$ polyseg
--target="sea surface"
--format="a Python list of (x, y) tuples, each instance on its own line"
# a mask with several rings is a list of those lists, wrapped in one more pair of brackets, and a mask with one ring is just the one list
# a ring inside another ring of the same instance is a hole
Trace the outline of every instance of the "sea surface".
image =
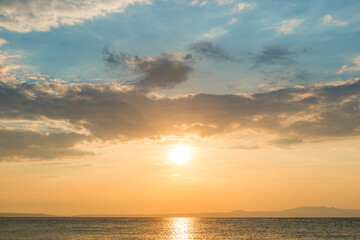
[(265, 219), (261, 218), (252, 219), (246, 218), (0, 218), (0, 239), (4, 239), (8, 240), (13, 239), (74, 239), (78, 240), (99, 239), (181, 239), (235, 239), (262, 240), (269, 239), (273, 240), (286, 239), (297, 239), (308, 240), (322, 239), (326, 240), (333, 239), (353, 239), (360, 240), (360, 218), (352, 219), (348, 218), (342, 219), (318, 218), (308, 219), (294, 218), (290, 219), (278, 218)]

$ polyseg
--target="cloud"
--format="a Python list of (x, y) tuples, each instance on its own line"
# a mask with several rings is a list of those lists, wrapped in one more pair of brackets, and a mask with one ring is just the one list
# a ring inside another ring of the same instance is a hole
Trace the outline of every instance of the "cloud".
[(200, 56), (201, 57), (217, 60), (222, 61), (237, 61), (234, 57), (229, 54), (224, 50), (220, 47), (216, 46), (210, 42), (209, 42), (201, 41), (203, 42), (198, 42), (191, 44), (189, 49)]
[(58, 27), (61, 25), (73, 25), (81, 23), (85, 20), (92, 20), (96, 17), (103, 16), (109, 13), (114, 13), (123, 12), (126, 7), (138, 3), (149, 4), (150, 0), (95, 0), (91, 1), (87, 0), (78, 0), (74, 1), (62, 0), (4, 0), (0, 2), (0, 27), (4, 28), (10, 31), (19, 32), (44, 31), (48, 31), (52, 28)]
[(253, 67), (260, 69), (260, 72), (264, 74), (264, 78), (265, 82), (258, 86), (261, 88), (270, 89), (292, 85), (295, 83), (298, 84), (302, 84), (306, 83), (309, 77), (309, 73), (306, 71), (297, 68), (296, 62), (297, 63), (296, 59), (299, 55), (308, 53), (308, 49), (290, 49), (285, 46), (278, 46), (268, 46), (264, 47), (262, 51), (254, 55), (252, 58), (254, 64)]
[(231, 4), (236, 1), (234, 0), (215, 0), (217, 1), (219, 5), (230, 4)]
[(270, 143), (276, 146), (283, 147), (285, 147), (286, 148), (291, 146), (297, 144), (303, 143), (303, 140), (298, 138), (281, 138), (279, 139), (278, 139), (270, 141)]
[(104, 46), (102, 50), (102, 54), (104, 62), (112, 66), (117, 66), (125, 63), (125, 59), (128, 55), (127, 53), (123, 52), (118, 52), (114, 50), (110, 50), (108, 46)]
[(168, 89), (173, 88), (177, 85), (186, 81), (190, 73), (194, 71), (192, 65), (195, 61), (203, 58), (212, 59), (219, 61), (239, 62), (233, 57), (220, 47), (208, 42), (203, 41), (201, 42), (194, 43), (189, 46), (190, 53), (168, 53), (156, 56), (132, 56), (125, 52), (110, 50), (106, 45), (103, 49), (103, 59), (105, 63), (112, 67), (122, 67), (132, 72), (135, 76), (135, 80), (125, 82), (125, 84), (129, 84), (142, 92), (147, 92), (155, 88), (163, 88)]
[[(112, 67), (122, 67), (133, 72), (136, 75), (135, 80), (127, 81), (126, 84), (128, 84), (143, 92), (147, 92), (152, 89), (157, 88), (163, 88), (168, 89), (173, 88), (177, 85), (186, 81), (189, 75), (193, 70), (192, 64), (198, 59), (206, 58), (221, 61), (239, 62), (233, 57), (220, 47), (208, 42), (203, 41), (201, 42), (194, 43), (189, 46), (190, 53), (169, 53), (156, 56), (132, 56), (125, 52), (110, 50), (106, 45), (103, 49), (103, 59), (105, 63)], [(198, 57), (200, 58), (194, 58), (193, 54)]]
[(199, 4), (199, 0), (193, 0), (191, 3), (192, 6)]
[(263, 49), (262, 52), (255, 56), (255, 63), (258, 64), (275, 65), (273, 64), (288, 65), (293, 64), (297, 62), (293, 59), (297, 54), (298, 53), (294, 51), (290, 51), (287, 47), (272, 46), (268, 46)]
[(203, 34), (204, 39), (205, 38), (212, 39), (223, 35), (229, 32), (226, 29), (222, 27), (215, 27), (217, 28), (213, 28), (207, 33)]
[(216, 0), (219, 6), (220, 5), (228, 5), (233, 4), (231, 13), (238, 13), (244, 11), (246, 9), (254, 8), (255, 5), (247, 2), (242, 2), (234, 4), (237, 1), (233, 0)]
[[(228, 22), (217, 27), (212, 28), (209, 32), (203, 34), (202, 37), (204, 38), (211, 39), (216, 38), (223, 35), (227, 34), (229, 32), (228, 27), (229, 29), (229, 26), (233, 25), (238, 22), (238, 19), (233, 17)], [(226, 4), (230, 4), (228, 3), (219, 2), (219, 5)], [(238, 11), (238, 7), (237, 6), (236, 11)], [(254, 6), (252, 5), (248, 5), (252, 7)], [(246, 6), (247, 8), (247, 5)]]
[(246, 2), (242, 2), (237, 4), (236, 4), (234, 9), (236, 13), (237, 12), (241, 12), (247, 8), (251, 8), (255, 7), (253, 5)]
[[(14, 72), (19, 69), (26, 68), (26, 66), (16, 63), (16, 59), (18, 59), (22, 57), (18, 55), (12, 55), (4, 51), (0, 51), (0, 83), (3, 82), (18, 81), (18, 79), (13, 72)], [(3, 42), (4, 45), (8, 42)], [(1, 40), (0, 38), (0, 42), (1, 44)]]
[(130, 82), (131, 84), (139, 89), (146, 91), (153, 88), (172, 88), (188, 79), (188, 75), (193, 71), (192, 67), (187, 64), (188, 60), (191, 59), (191, 55), (175, 54), (177, 53), (169, 54), (165, 54), (153, 57), (143, 57), (139, 56), (131, 57), (128, 53), (111, 51), (106, 46), (103, 50), (103, 58), (108, 64), (117, 66), (118, 65), (124, 66), (131, 70), (135, 73), (140, 75), (138, 79)]
[(278, 29), (281, 33), (286, 34), (288, 34), (293, 33), (294, 29), (299, 26), (302, 21), (299, 19), (294, 18), (292, 19), (283, 20), (280, 25)]
[(75, 148), (75, 145), (86, 139), (86, 136), (73, 133), (49, 133), (51, 134), (38, 133), (30, 131), (23, 131), (3, 129), (0, 128), (0, 161), (13, 160), (17, 160), (25, 158), (46, 159), (50, 159), (67, 156), (69, 157), (89, 155), (93, 155), (93, 153), (81, 150)]
[(291, 85), (298, 84), (302, 84), (307, 83), (307, 82), (309, 78), (309, 74), (307, 71), (294, 69), (295, 70), (289, 70), (287, 67), (286, 70), (280, 69), (274, 70), (269, 72), (265, 72), (264, 80), (266, 81), (258, 86), (265, 89), (272, 89)]
[(228, 21), (227, 25), (229, 25), (229, 26), (234, 24), (238, 22), (238, 19), (237, 18), (233, 18), (229, 21)]
[(209, 2), (207, 1), (201, 1), (201, 2), (198, 0), (193, 0), (191, 3), (192, 6), (198, 5), (202, 6), (207, 4)]
[(323, 23), (326, 24), (341, 25), (347, 25), (347, 22), (335, 20), (333, 18), (331, 15), (327, 15), (323, 17)]
[(0, 46), (5, 45), (3, 44), (9, 43), (4, 39), (0, 38)]
[(342, 74), (346, 72), (355, 72), (360, 71), (360, 55), (355, 58), (354, 58), (353, 62), (353, 66), (343, 65), (340, 70), (337, 71), (338, 74)]
[[(19, 142), (18, 149), (22, 148), (27, 151), (21, 155), (28, 156), (35, 153), (37, 149), (43, 149), (43, 156), (46, 157), (45, 148), (56, 150), (57, 156), (63, 153), (76, 155), (82, 153), (77, 151), (76, 144), (86, 141), (127, 141), (146, 138), (159, 139), (164, 136), (172, 135), (181, 136), (192, 134), (202, 137), (220, 136), (249, 131), (258, 133), (261, 139), (269, 139), (260, 146), (274, 146), (283, 147), (310, 142), (323, 141), (339, 137), (354, 136), (360, 136), (360, 78), (351, 80), (303, 87), (282, 88), (278, 90), (261, 93), (242, 95), (233, 95), (195, 94), (171, 98), (148, 96), (139, 92), (127, 90), (118, 85), (92, 84), (68, 84), (41, 82), (16, 84), (0, 84), (0, 119), (30, 121), (41, 119), (66, 122), (75, 128), (86, 129), (87, 135), (73, 132), (53, 133), (31, 133), (24, 130), (22, 138), (16, 130), (3, 130), (3, 145), (7, 139), (24, 139), (25, 143)], [(25, 141), (32, 138), (36, 139), (32, 143)], [(5, 155), (10, 156), (10, 150)], [(249, 145), (253, 145), (249, 139)], [(14, 137), (9, 137), (12, 133)]]

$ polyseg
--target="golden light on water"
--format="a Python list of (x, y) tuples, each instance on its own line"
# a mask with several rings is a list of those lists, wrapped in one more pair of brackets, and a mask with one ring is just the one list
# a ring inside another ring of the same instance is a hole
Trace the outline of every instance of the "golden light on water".
[(171, 229), (172, 227), (171, 234), (171, 239), (176, 240), (186, 240), (193, 239), (193, 237), (191, 233), (192, 224), (193, 220), (192, 218), (171, 218)]
[(191, 160), (192, 154), (192, 149), (190, 146), (184, 145), (177, 145), (171, 150), (169, 156), (169, 160), (173, 163), (180, 165), (182, 165)]

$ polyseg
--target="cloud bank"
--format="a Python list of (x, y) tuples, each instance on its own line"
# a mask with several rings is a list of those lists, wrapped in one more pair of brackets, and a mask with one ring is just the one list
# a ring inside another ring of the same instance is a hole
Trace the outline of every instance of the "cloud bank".
[(72, 157), (77, 156), (92, 155), (93, 153), (74, 148), (76, 144), (86, 139), (86, 136), (74, 133), (51, 133), (47, 134), (30, 131), (24, 131), (4, 129), (0, 129), (0, 160), (9, 158), (16, 159), (30, 158), (51, 159), (61, 156), (68, 156)]
[[(0, 85), (0, 122), (12, 120), (33, 121), (46, 119), (66, 122), (74, 128), (86, 129), (87, 135), (69, 131), (61, 133), (40, 133), (35, 130), (9, 129), (2, 128), (0, 158), (26, 156), (31, 157), (40, 152), (36, 157), (49, 157), (89, 154), (75, 148), (77, 144), (87, 141), (128, 141), (147, 138), (156, 139), (170, 135), (184, 136), (190, 134), (202, 137), (221, 136), (228, 134), (250, 131), (269, 137), (268, 146), (286, 147), (307, 142), (320, 141), (341, 137), (360, 136), (360, 78), (347, 81), (319, 84), (307, 87), (293, 87), (262, 93), (243, 95), (231, 95), (197, 94), (171, 98), (158, 98), (134, 91), (130, 91), (115, 85), (87, 84), (66, 84), (42, 82)], [(51, 153), (45, 149), (55, 149)]]

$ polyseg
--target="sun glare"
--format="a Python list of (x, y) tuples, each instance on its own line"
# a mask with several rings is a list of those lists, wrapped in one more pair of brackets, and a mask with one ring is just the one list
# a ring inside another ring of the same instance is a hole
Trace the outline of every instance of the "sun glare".
[(192, 159), (191, 158), (192, 149), (190, 146), (182, 145), (178, 145), (172, 149), (169, 155), (169, 157), (170, 161), (176, 164), (181, 165), (185, 164), (187, 162)]

